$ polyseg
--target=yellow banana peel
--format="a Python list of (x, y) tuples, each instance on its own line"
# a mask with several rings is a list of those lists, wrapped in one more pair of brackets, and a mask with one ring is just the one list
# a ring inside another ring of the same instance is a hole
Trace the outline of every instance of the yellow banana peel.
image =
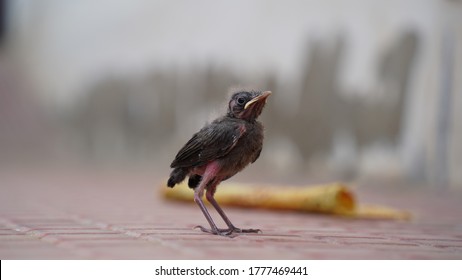
[[(300, 187), (290, 186), (268, 186), (223, 182), (220, 186), (215, 195), (217, 202), (221, 205), (252, 208), (261, 208), (281, 210), (289, 210), (307, 212), (331, 214), (349, 217), (376, 219), (395, 219), (406, 220), (411, 218), (410, 212), (377, 205), (358, 205), (354, 194), (349, 187), (341, 183), (334, 183), (321, 185)], [(173, 188), (162, 187), (162, 194), (166, 199), (180, 201), (193, 202), (194, 191), (189, 188), (185, 182)]]

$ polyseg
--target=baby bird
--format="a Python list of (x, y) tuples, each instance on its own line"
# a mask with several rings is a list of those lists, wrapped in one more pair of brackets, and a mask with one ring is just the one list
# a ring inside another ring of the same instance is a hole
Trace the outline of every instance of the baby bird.
[[(214, 197), (217, 186), (243, 169), (249, 164), (255, 162), (261, 153), (263, 142), (263, 126), (257, 119), (265, 106), (267, 98), (271, 95), (271, 91), (238, 91), (233, 94), (228, 104), (228, 109), (226, 114), (205, 125), (201, 130), (194, 134), (190, 140), (181, 148), (170, 166), (173, 170), (167, 183), (168, 187), (173, 187), (184, 180), (188, 176), (188, 186), (194, 190), (194, 200), (198, 205), (210, 225), (210, 229), (197, 225), (202, 231), (216, 235), (229, 236), (235, 233), (259, 233), (260, 229), (242, 229), (235, 227), (218, 204)], [(205, 191), (206, 197), (222, 218), (228, 227), (227, 229), (219, 229), (213, 220), (202, 200)]]

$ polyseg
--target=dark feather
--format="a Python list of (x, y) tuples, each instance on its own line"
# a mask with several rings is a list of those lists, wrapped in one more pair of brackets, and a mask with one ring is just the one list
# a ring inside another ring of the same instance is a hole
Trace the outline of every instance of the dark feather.
[[(175, 168), (179, 167), (184, 168), (199, 166), (224, 156), (233, 148), (245, 130), (239, 122), (234, 119), (227, 117), (218, 119), (202, 128), (201, 130), (192, 136), (192, 137), (178, 153), (175, 159), (171, 164), (170, 167)], [(226, 126), (222, 124), (226, 122)]]
[(195, 174), (194, 174), (190, 176), (188, 182), (188, 186), (193, 189), (197, 187), (199, 184), (202, 178), (202, 176)]

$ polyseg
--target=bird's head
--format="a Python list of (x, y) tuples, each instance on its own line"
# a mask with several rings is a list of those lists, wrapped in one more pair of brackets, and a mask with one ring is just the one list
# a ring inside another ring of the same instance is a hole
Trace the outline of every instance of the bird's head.
[(233, 94), (229, 102), (228, 115), (230, 117), (238, 118), (243, 119), (249, 121), (253, 121), (258, 118), (262, 111), (266, 103), (266, 99), (271, 95), (271, 91), (266, 91), (262, 92), (258, 91), (240, 91)]

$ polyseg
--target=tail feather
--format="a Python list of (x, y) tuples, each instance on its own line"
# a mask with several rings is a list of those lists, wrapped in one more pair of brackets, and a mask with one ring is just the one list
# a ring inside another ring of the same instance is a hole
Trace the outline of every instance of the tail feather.
[(175, 168), (171, 173), (169, 178), (167, 184), (168, 187), (172, 188), (177, 184), (181, 183), (184, 180), (188, 173), (187, 170), (180, 168)]

